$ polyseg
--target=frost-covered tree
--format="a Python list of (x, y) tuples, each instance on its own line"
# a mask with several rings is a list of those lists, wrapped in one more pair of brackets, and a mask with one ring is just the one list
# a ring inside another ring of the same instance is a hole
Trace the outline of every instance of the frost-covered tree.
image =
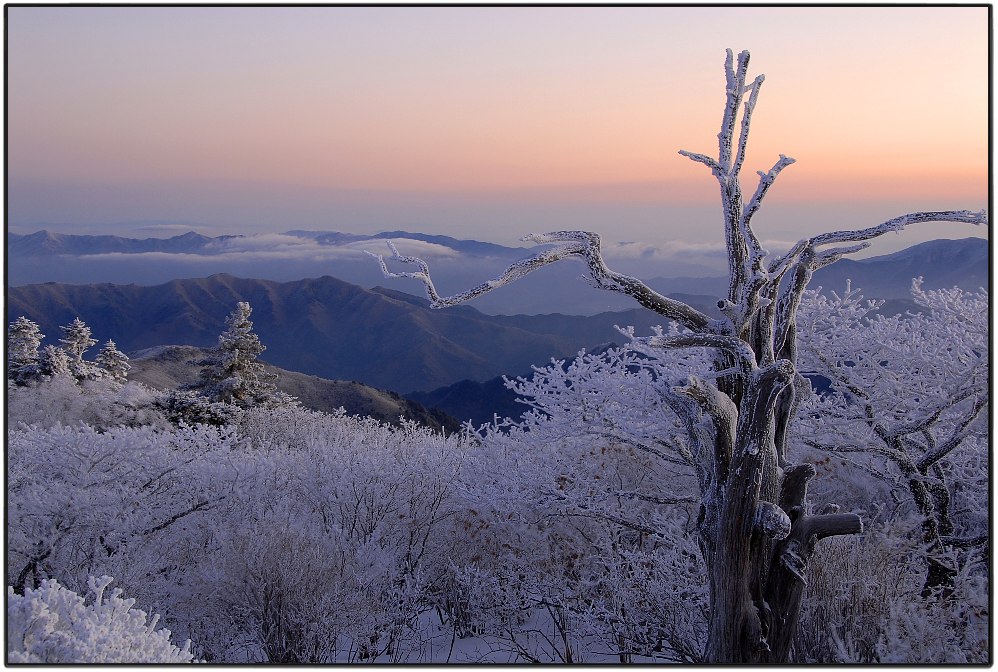
[(266, 348), (252, 329), (253, 324), (249, 319), (252, 309), (248, 302), (238, 302), (234, 310), (226, 319), (226, 330), (219, 335), (217, 345), (206, 358), (197, 362), (202, 368), (198, 382), (189, 387), (210, 401), (232, 404), (242, 408), (264, 405), (285, 405), (293, 401), (290, 396), (278, 391), (273, 381), (277, 377), (267, 372), (257, 358)]
[(147, 622), (147, 613), (133, 608), (135, 598), (123, 599), (120, 588), (114, 589), (108, 597), (104, 595), (113, 578), (105, 576), (99, 579), (89, 578), (89, 585), (92, 602), (88, 605), (83, 597), (61, 585), (53, 579), (46, 580), (36, 589), (28, 589), (21, 596), (8, 586), (7, 601), (7, 657), (9, 662), (23, 664), (122, 663), (129, 664), (152, 663), (167, 664), (190, 663), (193, 659), (188, 640), (181, 649), (172, 644), (169, 630), (157, 629), (158, 615)]
[(98, 367), (104, 371), (105, 376), (110, 377), (114, 382), (124, 383), (126, 379), (131, 366), (128, 362), (129, 358), (125, 354), (118, 350), (114, 340), (108, 340), (96, 358), (96, 363)]
[(49, 377), (70, 376), (72, 372), (71, 365), (71, 361), (65, 350), (50, 344), (43, 348), (39, 357), (39, 371), (41, 375)]
[(100, 372), (94, 364), (83, 359), (84, 355), (88, 349), (98, 342), (92, 338), (90, 327), (77, 317), (72, 323), (59, 327), (63, 334), (63, 338), (59, 339), (63, 349), (67, 356), (70, 373), (78, 380), (92, 380), (100, 376)]
[(589, 281), (597, 288), (622, 293), (680, 326), (680, 331), (633, 338), (631, 344), (650, 354), (690, 350), (709, 353), (710, 366), (700, 370), (675, 370), (662, 390), (662, 400), (677, 416), (683, 425), (682, 452), (696, 473), (700, 506), (697, 531), (709, 581), (711, 610), (704, 660), (716, 663), (786, 662), (797, 621), (808, 562), (819, 539), (862, 531), (861, 520), (852, 513), (814, 513), (806, 500), (807, 486), (816, 473), (812, 464), (788, 462), (788, 432), (811, 387), (797, 370), (798, 307), (814, 271), (869, 246), (870, 240), (917, 223), (937, 221), (985, 224), (985, 212), (955, 211), (909, 213), (865, 229), (836, 231), (803, 239), (773, 260), (752, 229), (752, 221), (777, 176), (795, 160), (782, 155), (761, 177), (751, 197), (745, 198), (741, 178), (751, 121), (764, 78), (747, 81), (749, 54), (743, 50), (736, 59), (729, 49), (725, 63), (726, 87), (717, 158), (683, 150), (681, 154), (709, 168), (719, 185), (729, 270), (728, 294), (719, 304), (723, 317), (716, 320), (683, 302), (661, 295), (637, 279), (611, 270), (601, 256), (599, 235), (590, 232), (566, 231), (529, 235), (524, 240), (556, 246), (510, 266), (500, 277), (448, 298), (438, 294), (424, 260), (402, 255), (389, 242), (395, 261), (417, 265), (417, 271), (394, 273), (379, 256), (385, 276), (416, 278), (423, 283), (433, 308), (452, 306), (487, 293), (544, 266), (568, 258), (579, 258), (587, 265)]
[(17, 384), (22, 385), (39, 375), (40, 353), (41, 341), (45, 338), (37, 324), (21, 315), (13, 322), (9, 324), (7, 339), (7, 378)]
[(798, 429), (801, 443), (844, 459), (847, 464), (877, 476), (912, 503), (920, 521), (921, 541), (928, 549), (928, 571), (924, 587), (927, 593), (938, 586), (950, 586), (963, 550), (984, 547), (987, 542), (987, 435), (986, 409), (989, 402), (989, 340), (987, 291), (966, 292), (958, 288), (923, 291), (920, 277), (913, 280), (912, 293), (918, 313), (889, 316), (874, 313), (883, 303), (863, 300), (859, 292), (848, 286), (842, 295), (806, 293), (800, 324), (800, 367), (828, 378), (831, 392), (811, 398)]
[(91, 337), (91, 330), (78, 316), (73, 322), (60, 328), (64, 335), (60, 340), (64, 349), (73, 361), (81, 361), (84, 354), (89, 348), (98, 342)]

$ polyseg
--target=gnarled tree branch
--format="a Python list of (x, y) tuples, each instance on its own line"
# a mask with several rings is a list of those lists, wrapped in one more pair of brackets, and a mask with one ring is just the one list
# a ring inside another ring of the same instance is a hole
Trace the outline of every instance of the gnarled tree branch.
[(433, 283), (426, 262), (419, 258), (401, 255), (392, 242), (388, 242), (394, 259), (400, 262), (415, 264), (420, 270), (416, 272), (393, 272), (389, 270), (383, 256), (367, 252), (379, 261), (385, 277), (418, 279), (423, 282), (432, 308), (450, 307), (471, 300), (517, 280), (542, 267), (572, 256), (581, 257), (588, 265), (592, 282), (597, 288), (622, 293), (632, 297), (641, 305), (694, 331), (704, 331), (710, 322), (710, 318), (686, 303), (661, 295), (637, 279), (611, 270), (606, 265), (600, 253), (600, 237), (595, 233), (580, 231), (559, 231), (525, 236), (522, 240), (543, 244), (560, 242), (564, 245), (540, 252), (531, 257), (516, 262), (509, 266), (500, 277), (490, 280), (464, 292), (447, 297), (440, 296)]

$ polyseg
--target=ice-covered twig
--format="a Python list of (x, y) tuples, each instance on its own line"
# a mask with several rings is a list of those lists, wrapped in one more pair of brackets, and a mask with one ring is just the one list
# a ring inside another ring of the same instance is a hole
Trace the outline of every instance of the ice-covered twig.
[[(744, 162), (745, 154), (750, 127), (751, 117), (756, 104), (761, 86), (765, 79), (765, 75), (758, 75), (752, 84), (745, 87), (745, 89), (750, 91), (749, 100), (745, 102), (742, 118), (738, 147), (732, 171), (735, 174), (739, 173)], [(741, 73), (744, 79), (745, 74)]]
[(752, 218), (759, 208), (764, 197), (782, 170), (796, 162), (795, 159), (781, 154), (778, 160), (768, 172), (758, 171), (760, 178), (756, 191), (746, 206), (742, 216), (742, 226), (748, 228)]
[(726, 172), (730, 171), (732, 164), (732, 148), (736, 123), (738, 112), (745, 89), (745, 81), (750, 55), (746, 49), (738, 54), (737, 71), (734, 66), (732, 49), (727, 49), (725, 64), (726, 86), (726, 105), (718, 138), (719, 142), (719, 162), (722, 168)]
[(969, 429), (972, 423), (976, 420), (980, 413), (988, 404), (988, 395), (982, 395), (975, 399), (970, 409), (960, 421), (953, 433), (947, 440), (930, 451), (918, 461), (918, 469), (923, 472), (946, 456), (962, 443), (970, 434)]
[(696, 153), (685, 150), (680, 150), (678, 153), (696, 162), (701, 163), (709, 167), (714, 175), (719, 178), (724, 174), (721, 167), (714, 158), (704, 154)]

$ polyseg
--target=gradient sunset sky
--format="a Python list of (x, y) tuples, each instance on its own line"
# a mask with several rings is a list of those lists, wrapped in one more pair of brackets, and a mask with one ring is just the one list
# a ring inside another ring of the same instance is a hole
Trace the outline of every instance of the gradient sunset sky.
[[(9, 230), (25, 234), (43, 227), (64, 232), (159, 236), (195, 229), (206, 234), (322, 229), (363, 233), (402, 228), (509, 244), (528, 232), (581, 227), (618, 240), (708, 242), (721, 240), (715, 182), (705, 167), (677, 155), (680, 149), (714, 154), (724, 95), (724, 48), (751, 51), (750, 74), (765, 73), (746, 165), (746, 191), (755, 190), (755, 169), (768, 170), (782, 152), (798, 160), (780, 176), (756, 222), (762, 239), (793, 240), (821, 230), (864, 227), (915, 209), (985, 208), (988, 194), (988, 10), (984, 7), (730, 7), (556, 8), (412, 7), (212, 8), (7, 7), (7, 172)], [(985, 230), (951, 224), (925, 225), (876, 246), (878, 254), (931, 238), (986, 236)]]

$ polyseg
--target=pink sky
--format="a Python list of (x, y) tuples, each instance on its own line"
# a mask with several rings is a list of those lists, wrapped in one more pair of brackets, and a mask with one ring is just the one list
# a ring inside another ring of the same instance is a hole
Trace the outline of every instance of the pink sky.
[[(716, 185), (704, 167), (678, 156), (677, 149), (714, 153), (723, 95), (724, 48), (752, 51), (751, 73), (766, 73), (745, 175), (769, 168), (781, 152), (799, 160), (782, 175), (768, 199), (775, 207), (771, 236), (786, 237), (849, 215), (848, 228), (870, 225), (908, 209), (983, 208), (988, 196), (988, 9), (984, 7), (729, 7), (618, 8), (7, 8), (9, 217), (12, 230), (34, 230), (39, 223), (60, 223), (64, 230), (111, 230), (114, 222), (183, 219), (220, 231), (281, 230), (303, 226), (361, 232), (421, 225), (428, 231), (503, 241), (563, 220), (632, 237), (706, 240), (704, 221), (689, 216), (669, 226), (653, 224), (652, 206), (668, 221), (670, 206), (707, 207), (716, 201)], [(986, 234), (967, 227), (946, 237)], [(923, 229), (916, 238), (943, 237)], [(585, 220), (596, 213), (615, 221)]]

